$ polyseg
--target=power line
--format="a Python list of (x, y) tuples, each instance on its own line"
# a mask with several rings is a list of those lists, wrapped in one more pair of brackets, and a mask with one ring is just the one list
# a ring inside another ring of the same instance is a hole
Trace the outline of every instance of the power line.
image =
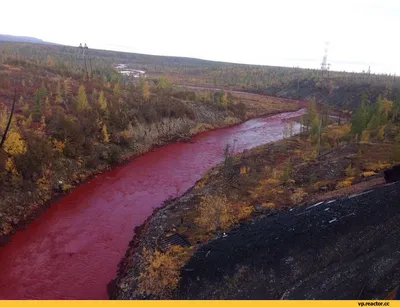
[(90, 69), (90, 74), (92, 74), (92, 57), (90, 57), (89, 53), (89, 49), (86, 43), (85, 43), (83, 47), (81, 42), (78, 48), (78, 52), (77, 57), (78, 61), (82, 61), (86, 74), (89, 74), (89, 67)]
[(321, 70), (322, 72), (327, 71), (329, 75), (329, 70), (331, 65), (332, 64), (328, 63), (328, 52), (329, 42), (326, 42), (325, 45), (324, 54), (323, 59), (321, 65)]

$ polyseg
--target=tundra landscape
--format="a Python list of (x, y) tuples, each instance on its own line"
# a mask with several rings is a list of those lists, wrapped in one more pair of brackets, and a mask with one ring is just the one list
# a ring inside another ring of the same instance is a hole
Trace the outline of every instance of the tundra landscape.
[(349, 72), (330, 69), (325, 54), (321, 68), (308, 68), (241, 64), (184, 57), (165, 56), (97, 49), (85, 44), (68, 46), (26, 36), (0, 35), (0, 295), (0, 299), (304, 299), (385, 299), (400, 284), (400, 167), (400, 78), (390, 73)]

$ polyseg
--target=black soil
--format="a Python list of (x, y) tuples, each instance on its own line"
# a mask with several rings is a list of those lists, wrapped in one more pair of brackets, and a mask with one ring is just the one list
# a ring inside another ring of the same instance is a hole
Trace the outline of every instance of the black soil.
[(331, 202), (327, 201), (314, 207), (310, 204), (275, 214), (244, 225), (211, 242), (199, 249), (183, 269), (182, 279), (175, 298), (188, 299), (363, 299), (383, 298), (400, 280), (400, 182), (376, 188), (362, 195), (355, 195)]

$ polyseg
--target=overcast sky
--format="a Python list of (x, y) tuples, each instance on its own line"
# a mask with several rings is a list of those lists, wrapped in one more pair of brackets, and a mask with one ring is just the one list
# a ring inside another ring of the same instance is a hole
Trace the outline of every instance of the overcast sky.
[(0, 33), (36, 37), (47, 41), (76, 46), (81, 42), (86, 42), (90, 48), (108, 49), (150, 54), (182, 56), (241, 63), (319, 68), (323, 56), (325, 42), (329, 42), (328, 59), (333, 70), (362, 71), (371, 66), (371, 72), (400, 73), (400, 37), (400, 0), (277, 0), (273, 1), (265, 0), (126, 0), (98, 1), (74, 0), (62, 1), (40, 0), (14, 0), (1, 3)]

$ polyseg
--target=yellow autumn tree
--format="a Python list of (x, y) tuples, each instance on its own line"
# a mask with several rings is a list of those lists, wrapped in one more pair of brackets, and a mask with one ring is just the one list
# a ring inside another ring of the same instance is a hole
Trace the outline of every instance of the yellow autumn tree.
[(49, 97), (47, 96), (46, 95), (44, 106), (45, 111), (48, 111), (49, 110), (51, 106), (50, 105)]
[(222, 105), (227, 105), (228, 103), (228, 96), (226, 92), (223, 92), (222, 96), (221, 97), (220, 101)]
[(146, 80), (142, 80), (140, 86), (141, 84), (142, 97), (144, 101), (148, 101), (150, 97), (150, 88), (148, 82)]
[(232, 217), (230, 213), (229, 202), (225, 196), (215, 196), (207, 195), (203, 197), (199, 207), (199, 212), (200, 214), (196, 221), (199, 226), (206, 229), (208, 231), (213, 231), (219, 229), (227, 229), (233, 222), (231, 219)]
[(170, 80), (165, 76), (160, 77), (157, 81), (157, 88), (162, 89), (167, 89), (172, 87)]
[(120, 94), (120, 84), (118, 83), (117, 82), (114, 86), (113, 91), (114, 96), (117, 100), (119, 98)]
[(77, 105), (76, 103), (77, 109), (78, 111), (82, 111), (90, 109), (90, 105), (89, 105), (86, 93), (85, 88), (82, 84), (79, 88), (78, 92), (77, 101)]
[(67, 97), (71, 92), (71, 85), (72, 81), (71, 78), (68, 78), (64, 80), (64, 96)]
[(15, 166), (14, 161), (12, 157), (8, 157), (6, 160), (5, 166), (5, 170), (13, 175), (13, 179), (18, 179), (19, 175), (20, 175), (18, 171)]
[(107, 101), (104, 95), (104, 93), (105, 92), (101, 91), (98, 99), (98, 103), (100, 107), (100, 108), (102, 111), (106, 111), (107, 109)]
[(56, 90), (56, 98), (55, 100), (56, 104), (61, 104), (62, 102), (62, 94), (60, 81), (58, 79)]
[(102, 134), (103, 140), (106, 144), (107, 143), (110, 141), (109, 136), (107, 129), (107, 126), (104, 124), (103, 123), (102, 130)]
[(53, 67), (55, 63), (51, 56), (49, 55), (47, 55), (46, 60), (46, 65), (52, 67)]
[(52, 139), (54, 140), (52, 142), (54, 146), (54, 150), (57, 152), (62, 153), (65, 147), (65, 142), (59, 141), (56, 139)]
[(383, 99), (378, 102), (380, 108), (385, 115), (388, 116), (388, 114), (392, 108), (393, 106), (393, 102), (386, 99)]
[(7, 109), (4, 109), (0, 111), (0, 127), (1, 131), (5, 131), (4, 130), (7, 124), (9, 115), (7, 113)]
[(24, 104), (24, 99), (22, 95), (21, 95), (19, 99), (19, 106), (22, 107), (25, 103)]
[(27, 149), (26, 143), (21, 137), (19, 133), (15, 131), (10, 131), (12, 132), (9, 132), (6, 139), (4, 143), (4, 150), (9, 154), (13, 156), (16, 155), (25, 153)]

